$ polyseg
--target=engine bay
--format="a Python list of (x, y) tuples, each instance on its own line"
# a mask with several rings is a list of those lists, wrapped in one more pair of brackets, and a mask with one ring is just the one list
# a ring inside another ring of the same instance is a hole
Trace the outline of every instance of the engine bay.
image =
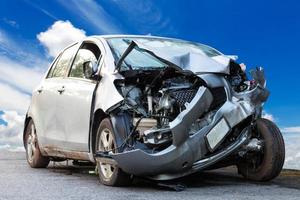
[[(145, 144), (150, 147), (163, 147), (169, 145), (172, 141), (172, 135), (170, 130), (169, 123), (175, 119), (188, 105), (192, 100), (196, 94), (200, 86), (206, 86), (205, 82), (199, 77), (192, 73), (177, 71), (171, 68), (168, 68), (163, 70), (135, 71), (130, 71), (130, 73), (124, 74), (125, 79), (116, 81), (115, 84), (119, 92), (124, 98), (123, 104), (119, 108), (120, 110), (128, 112), (132, 119), (132, 124), (136, 131), (135, 136), (138, 141)], [(204, 119), (199, 119), (189, 128), (190, 134), (192, 134), (208, 123), (207, 117)]]
[[(169, 146), (172, 142), (172, 134), (170, 128), (170, 123), (174, 120), (184, 111), (195, 96), (199, 88), (203, 86), (209, 90), (213, 97), (213, 101), (209, 108), (202, 115), (186, 128), (190, 136), (211, 123), (216, 112), (227, 100), (227, 95), (223, 86), (211, 87), (206, 84), (206, 80), (202, 79), (201, 76), (186, 70), (181, 70), (171, 67), (167, 67), (162, 69), (134, 70), (121, 72), (125, 79), (117, 79), (114, 83), (119, 93), (123, 96), (124, 100), (115, 112), (125, 112), (130, 116), (132, 131), (130, 137), (137, 141), (146, 145), (152, 149), (161, 149)], [(239, 93), (251, 88), (254, 84), (248, 81), (246, 74), (236, 62), (230, 62), (230, 75), (225, 77), (231, 86), (233, 91)]]

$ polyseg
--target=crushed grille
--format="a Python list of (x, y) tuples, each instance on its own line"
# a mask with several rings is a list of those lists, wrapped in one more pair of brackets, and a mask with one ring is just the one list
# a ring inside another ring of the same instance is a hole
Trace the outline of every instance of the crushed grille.
[(190, 103), (194, 97), (197, 91), (198, 90), (192, 89), (183, 89), (185, 90), (180, 90), (174, 91), (172, 92), (172, 96), (176, 101), (179, 106), (184, 106), (186, 102)]

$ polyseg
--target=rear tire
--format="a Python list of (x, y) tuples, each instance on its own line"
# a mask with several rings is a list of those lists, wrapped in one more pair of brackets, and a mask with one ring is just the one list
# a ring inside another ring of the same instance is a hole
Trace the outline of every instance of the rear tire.
[(257, 132), (260, 137), (264, 142), (263, 152), (261, 156), (254, 162), (259, 162), (257, 165), (247, 159), (238, 164), (238, 170), (241, 175), (247, 179), (255, 181), (268, 181), (273, 179), (279, 175), (282, 169), (284, 163), (285, 157), (285, 147), (283, 138), (281, 133), (278, 127), (274, 123), (269, 120), (261, 118), (256, 121), (256, 126)]
[(26, 156), (28, 164), (33, 168), (44, 168), (48, 166), (50, 160), (49, 159), (49, 158), (42, 155), (39, 147), (37, 135), (35, 126), (32, 120), (31, 119), (27, 125), (25, 132), (24, 143), (26, 152)]
[[(121, 170), (118, 166), (102, 163), (99, 161), (97, 161), (97, 166), (100, 182), (105, 185), (112, 186), (125, 186), (131, 183), (131, 179), (129, 174), (127, 174)], [(100, 124), (97, 132), (96, 141), (96, 151), (110, 151), (114, 153), (118, 152), (114, 131), (111, 122), (109, 118), (105, 118)]]

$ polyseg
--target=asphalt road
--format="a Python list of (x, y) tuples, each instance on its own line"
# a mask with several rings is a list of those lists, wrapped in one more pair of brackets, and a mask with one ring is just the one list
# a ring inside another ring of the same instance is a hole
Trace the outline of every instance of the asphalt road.
[(168, 199), (190, 199), (206, 199), (232, 199), (260, 199), (269, 200), (282, 199), (286, 200), (291, 199), (300, 200), (300, 171), (290, 171), (286, 170), (276, 179), (271, 182), (265, 183), (255, 183), (246, 181), (236, 174), (236, 169), (229, 168), (197, 174), (177, 181), (175, 182), (186, 185), (186, 189), (180, 192), (176, 192), (169, 189), (141, 179), (136, 179), (130, 187), (117, 188), (104, 186), (99, 183), (97, 175), (93, 174), (93, 168), (89, 167), (75, 167), (70, 164), (66, 167), (66, 163), (60, 163), (52, 164), (46, 169), (33, 169), (28, 166), (23, 153), (16, 153), (0, 151), (0, 200), (9, 199), (31, 199), (51, 199), (55, 200), (62, 199), (107, 199), (120, 200), (151, 199), (155, 200)]

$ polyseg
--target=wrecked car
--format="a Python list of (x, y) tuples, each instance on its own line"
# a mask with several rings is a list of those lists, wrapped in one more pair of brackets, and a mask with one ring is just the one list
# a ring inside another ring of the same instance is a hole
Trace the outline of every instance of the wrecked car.
[(202, 44), (175, 39), (149, 36), (109, 35), (107, 36), (91, 36), (64, 49), (54, 60), (42, 81), (33, 92), (30, 106), (26, 115), (24, 130), (24, 144), (29, 165), (34, 168), (47, 167), (50, 160), (57, 161), (68, 159), (95, 163), (101, 183), (114, 186), (129, 184), (133, 177), (138, 176), (159, 181), (175, 179), (205, 170), (235, 165), (241, 175), (250, 180), (259, 181), (267, 181), (277, 177), (283, 166), (285, 154), (284, 142), (280, 131), (274, 123), (262, 117), (263, 106), (269, 96), (263, 68), (257, 67), (247, 73), (244, 65), (237, 62), (237, 57), (225, 55), (213, 48)]

